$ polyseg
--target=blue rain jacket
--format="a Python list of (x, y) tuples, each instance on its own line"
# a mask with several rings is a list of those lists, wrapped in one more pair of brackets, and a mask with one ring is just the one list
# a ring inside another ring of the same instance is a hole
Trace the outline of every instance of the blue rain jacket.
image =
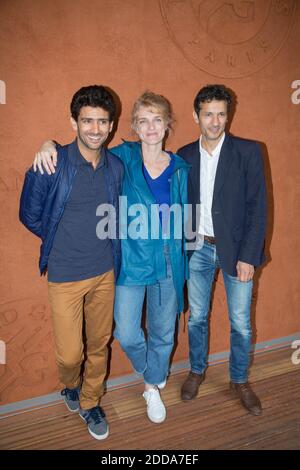
[[(171, 205), (176, 204), (176, 215), (170, 214), (170, 236), (168, 240), (164, 240), (160, 234), (156, 239), (151, 238), (151, 227), (153, 223), (151, 219), (151, 205), (157, 204), (143, 175), (142, 164), (141, 144), (137, 142), (125, 142), (120, 145), (111, 149), (111, 152), (118, 156), (123, 162), (125, 171), (123, 183), (122, 198), (120, 205), (121, 248), (122, 256), (120, 273), (117, 283), (119, 285), (148, 285), (153, 284), (166, 277), (166, 265), (164, 253), (164, 244), (168, 242), (174, 285), (177, 293), (178, 311), (182, 312), (184, 306), (183, 289), (185, 281), (188, 276), (188, 261), (185, 248), (184, 231), (185, 218), (183, 205), (188, 203), (187, 188), (188, 172), (190, 167), (179, 155), (174, 155), (175, 162), (170, 184), (171, 192)], [(138, 224), (140, 231), (140, 238), (133, 239), (129, 233), (136, 235)]]

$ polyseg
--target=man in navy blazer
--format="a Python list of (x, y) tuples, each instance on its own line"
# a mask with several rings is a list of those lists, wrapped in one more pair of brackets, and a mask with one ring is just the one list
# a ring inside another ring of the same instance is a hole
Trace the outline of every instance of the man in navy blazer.
[(264, 242), (266, 223), (266, 195), (263, 164), (260, 147), (256, 142), (234, 137), (225, 133), (225, 128), (232, 103), (232, 96), (229, 90), (222, 85), (208, 85), (199, 91), (194, 101), (194, 110), (193, 117), (201, 132), (200, 139), (179, 149), (177, 153), (193, 166), (189, 174), (189, 204), (192, 204), (192, 230), (196, 236), (193, 245), (193, 249), (189, 251), (190, 278), (188, 282), (188, 292), (190, 308), (190, 315), (188, 325), (191, 370), (182, 387), (181, 396), (184, 402), (196, 397), (207, 366), (208, 334), (208, 317), (210, 306), (212, 286), (216, 269), (222, 270), (226, 292), (231, 330), (230, 337), (230, 389), (233, 395), (240, 399), (241, 403), (251, 414), (260, 415), (262, 410), (260, 401), (251, 388), (248, 382), (249, 355), (251, 344), (251, 333), (250, 312), (254, 269), (264, 261)]

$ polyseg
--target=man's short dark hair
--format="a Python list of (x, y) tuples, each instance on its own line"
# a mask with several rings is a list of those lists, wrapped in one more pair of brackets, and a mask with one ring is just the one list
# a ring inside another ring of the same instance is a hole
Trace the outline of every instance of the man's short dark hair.
[(214, 84), (216, 85), (208, 85), (200, 89), (200, 90), (196, 96), (194, 102), (194, 109), (198, 117), (201, 107), (201, 103), (210, 102), (213, 100), (222, 101), (227, 101), (227, 110), (229, 113), (232, 102), (232, 96), (229, 90), (223, 85)]
[(109, 113), (109, 120), (112, 121), (114, 120), (116, 113), (116, 105), (112, 95), (104, 86), (100, 85), (94, 85), (92, 86), (83, 87), (76, 92), (73, 97), (70, 106), (71, 114), (75, 121), (77, 122), (80, 111), (81, 108), (85, 106), (95, 107), (99, 107), (105, 110)]

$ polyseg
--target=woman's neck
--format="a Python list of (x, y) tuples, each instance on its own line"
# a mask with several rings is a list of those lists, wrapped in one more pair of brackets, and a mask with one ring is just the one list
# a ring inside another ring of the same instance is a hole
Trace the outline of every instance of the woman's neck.
[(148, 145), (142, 142), (142, 152), (143, 160), (146, 164), (148, 162), (150, 163), (154, 163), (162, 160), (163, 159), (165, 155), (162, 148), (162, 143), (160, 143), (156, 145)]

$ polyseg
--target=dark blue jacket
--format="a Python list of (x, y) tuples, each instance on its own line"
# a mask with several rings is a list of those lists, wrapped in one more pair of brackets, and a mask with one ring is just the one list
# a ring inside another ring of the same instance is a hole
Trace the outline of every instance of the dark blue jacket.
[[(69, 145), (57, 147), (58, 153), (56, 172), (52, 175), (35, 173), (32, 168), (27, 171), (21, 196), (19, 216), (21, 221), (31, 232), (40, 237), (42, 241), (39, 264), (41, 274), (45, 274), (47, 267), (48, 259), (59, 222), (62, 216), (64, 209), (72, 188), (77, 169), (72, 163), (68, 157), (68, 151)], [(116, 221), (118, 225), (119, 218), (119, 194), (121, 193), (124, 170), (122, 162), (114, 155), (107, 150), (107, 167), (105, 167), (105, 178), (107, 189), (108, 199), (108, 203), (114, 206), (116, 210)], [(121, 255), (120, 240), (116, 239), (112, 240), (113, 248), (115, 276), (117, 277), (120, 269)], [(120, 232), (116, 226), (116, 233)]]
[[(230, 275), (237, 276), (236, 265), (239, 260), (258, 267), (265, 260), (264, 251), (264, 242), (266, 226), (266, 218), (267, 206), (263, 162), (260, 147), (256, 142), (226, 135), (220, 154), (215, 180), (212, 207), (212, 218), (217, 250), (221, 268)], [(180, 148), (177, 152), (188, 163), (193, 166), (189, 174), (188, 200), (193, 206), (193, 231), (197, 231), (195, 206), (200, 203), (200, 171), (201, 159), (199, 147), (199, 140)], [(192, 252), (188, 252), (191, 257)]]

